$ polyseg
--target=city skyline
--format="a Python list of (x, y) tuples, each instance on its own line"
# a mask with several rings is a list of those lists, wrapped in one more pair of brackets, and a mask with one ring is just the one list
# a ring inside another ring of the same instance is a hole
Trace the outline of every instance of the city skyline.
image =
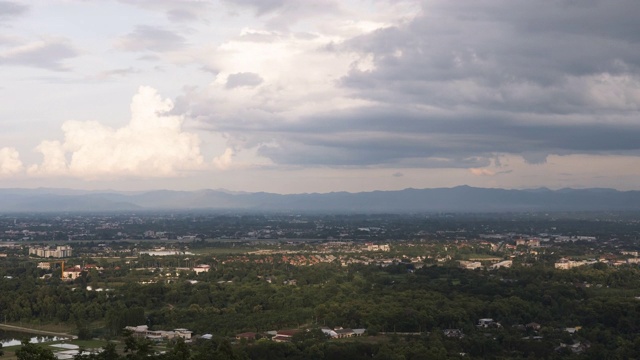
[(174, 190), (225, 189), (235, 191), (287, 193), (390, 190), (463, 186), (494, 188), (578, 188), (601, 187), (640, 191), (640, 123), (637, 118), (640, 105), (640, 24), (634, 19), (640, 8), (636, 1), (557, 1), (541, 3), (500, 0), (468, 1), (369, 0), (339, 1), (326, 0), (112, 1), (53, 0), (49, 1), (0, 1), (0, 95), (0, 188), (40, 187), (129, 190), (170, 189)]

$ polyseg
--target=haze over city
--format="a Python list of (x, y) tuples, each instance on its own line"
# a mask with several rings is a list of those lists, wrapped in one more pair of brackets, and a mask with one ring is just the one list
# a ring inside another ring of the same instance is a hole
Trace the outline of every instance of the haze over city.
[(110, 1), (49, 0), (45, 1), (0, 1), (0, 181), (0, 188), (44, 187), (129, 190), (169, 189), (176, 190), (219, 189), (284, 193), (390, 190), (458, 186), (513, 188), (607, 187), (622, 190), (640, 190), (640, 123), (637, 116), (640, 103), (640, 1), (554, 1), (472, 0), (462, 1), (372, 0), (364, 1), (226, 0), (214, 1), (132, 0)]

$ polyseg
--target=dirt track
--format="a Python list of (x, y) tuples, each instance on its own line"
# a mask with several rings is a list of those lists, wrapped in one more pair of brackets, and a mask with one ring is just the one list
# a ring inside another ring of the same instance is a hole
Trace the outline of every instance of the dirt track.
[(0, 324), (0, 329), (15, 331), (20, 332), (25, 332), (34, 334), (45, 335), (75, 339), (78, 337), (76, 336), (65, 333), (54, 332), (41, 330), (17, 326), (4, 324)]

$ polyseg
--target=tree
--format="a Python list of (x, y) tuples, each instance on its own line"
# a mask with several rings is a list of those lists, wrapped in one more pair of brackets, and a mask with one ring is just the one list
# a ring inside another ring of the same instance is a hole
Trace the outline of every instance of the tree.
[(103, 360), (115, 360), (123, 358), (117, 354), (115, 343), (111, 342), (109, 342), (103, 347), (103, 351), (99, 354), (98, 355), (98, 359)]
[(130, 333), (125, 337), (125, 352), (129, 352), (125, 358), (132, 359), (143, 359), (154, 354), (153, 346), (152, 342), (145, 338), (138, 338), (134, 337), (132, 333), (128, 332)]
[(56, 358), (51, 350), (42, 347), (32, 343), (30, 343), (28, 339), (27, 339), (22, 342), (21, 348), (15, 352), (18, 360), (56, 360)]
[(191, 351), (189, 347), (185, 342), (183, 338), (178, 338), (170, 350), (166, 354), (165, 358), (169, 360), (189, 360), (191, 357)]

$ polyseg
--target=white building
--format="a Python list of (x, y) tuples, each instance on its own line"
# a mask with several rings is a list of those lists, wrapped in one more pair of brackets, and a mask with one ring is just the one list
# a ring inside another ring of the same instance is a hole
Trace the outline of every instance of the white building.
[(63, 246), (58, 246), (54, 249), (49, 247), (41, 246), (33, 246), (29, 247), (29, 255), (33, 255), (35, 256), (47, 258), (51, 257), (56, 258), (63, 258), (72, 256), (72, 249), (68, 244)]

